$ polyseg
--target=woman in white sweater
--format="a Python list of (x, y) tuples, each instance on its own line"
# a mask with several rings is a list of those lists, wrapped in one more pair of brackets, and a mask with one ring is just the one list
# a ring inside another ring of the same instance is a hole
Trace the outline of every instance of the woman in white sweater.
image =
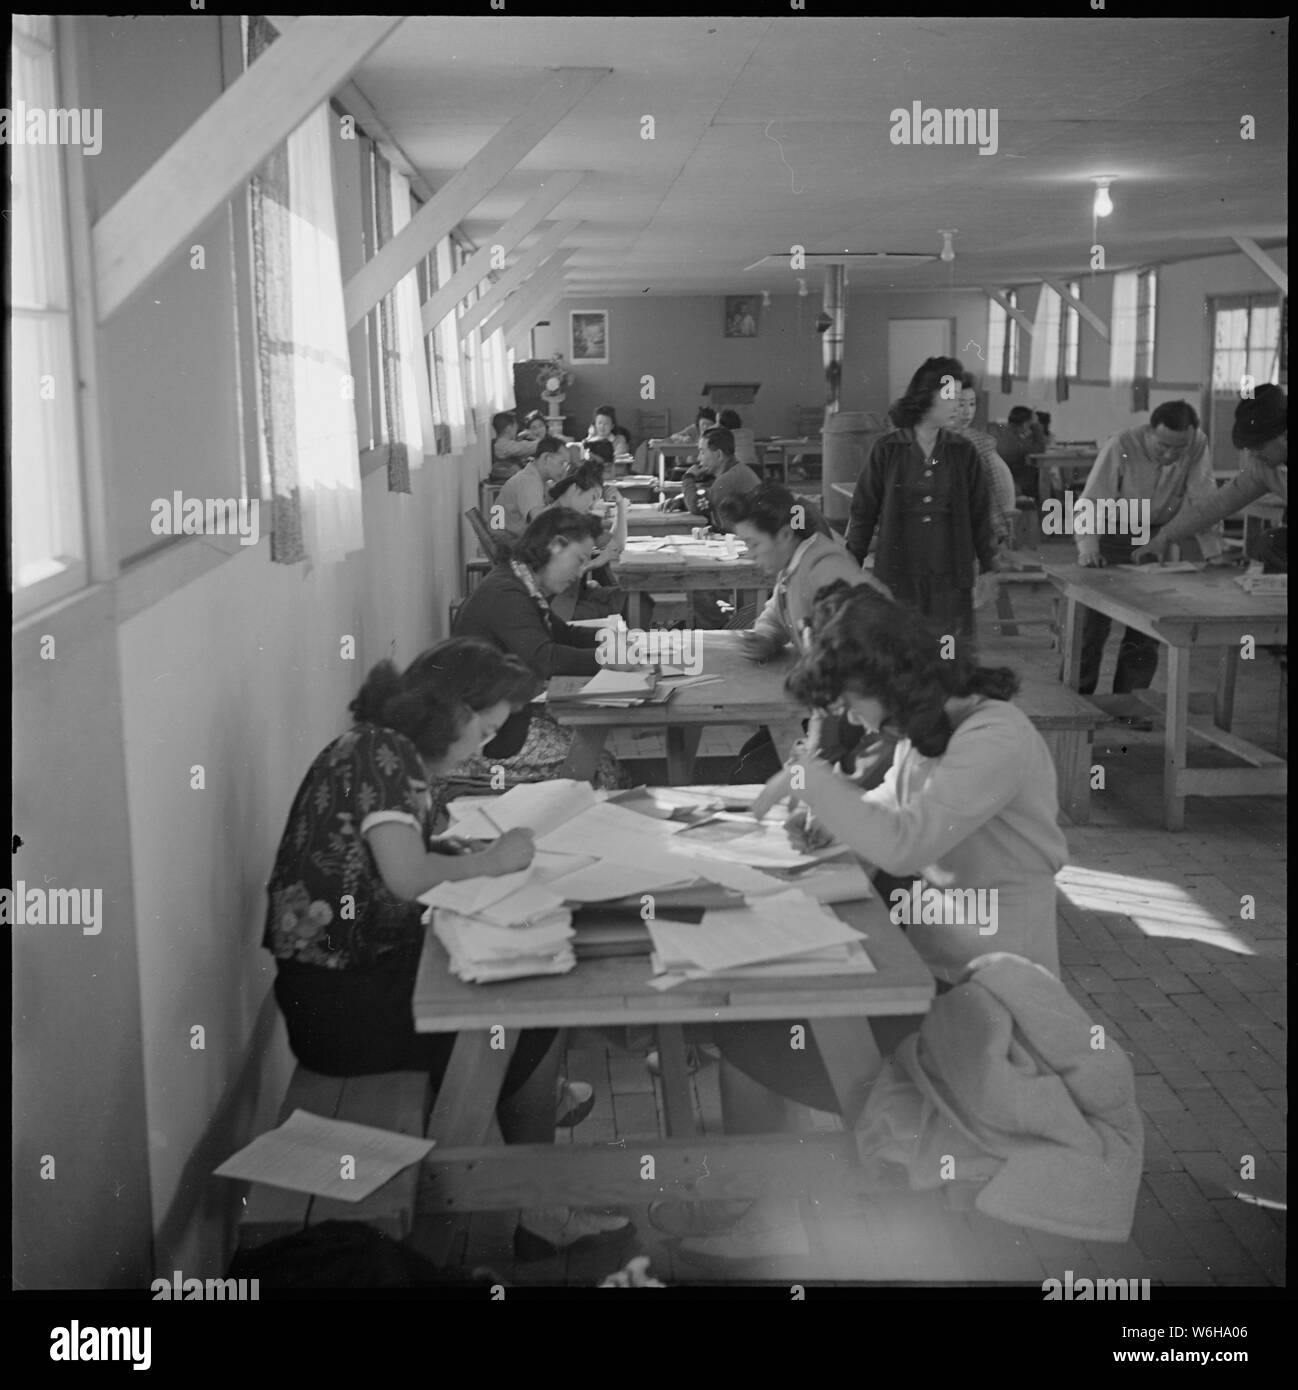
[[(1054, 875), (1066, 862), (1067, 844), (1057, 825), (1056, 773), (1049, 751), (1027, 716), (1011, 702), (1019, 682), (1011, 670), (978, 666), (972, 645), (961, 642), (953, 653), (909, 611), (869, 589), (838, 582), (818, 594), (812, 646), (788, 679), (789, 692), (809, 707), (843, 712), (851, 722), (900, 736), (885, 783), (868, 793), (804, 749), (771, 781), (753, 809), (758, 816), (793, 792), (804, 805), (789, 822), (794, 842), (839, 841), (887, 876), (875, 885), (944, 990), (958, 980), (970, 961), (990, 951), (1013, 952), (1059, 976)], [(790, 1022), (738, 1023), (715, 1027), (714, 1038), (723, 1055), (722, 1104), (729, 1133), (761, 1133), (779, 1127), (785, 1097), (825, 1111), (841, 1108), (809, 1026), (804, 1051), (789, 1048)], [(795, 1205), (763, 1198), (724, 1236), (685, 1240), (681, 1253), (710, 1263), (806, 1253)], [(946, 920), (907, 923), (913, 901), (934, 901), (931, 889), (975, 890), (976, 899), (947, 897), (945, 903), (990, 903), (990, 934), (960, 912), (932, 913)], [(873, 1021), (881, 1053), (889, 1054), (919, 1020)]]

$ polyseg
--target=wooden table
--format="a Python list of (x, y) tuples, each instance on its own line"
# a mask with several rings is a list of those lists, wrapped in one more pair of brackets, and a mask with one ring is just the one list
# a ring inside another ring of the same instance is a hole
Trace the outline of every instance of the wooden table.
[(779, 450), (781, 458), (781, 478), (784, 485), (788, 486), (788, 469), (793, 458), (799, 456), (813, 456), (821, 460), (823, 465), (823, 445), (819, 437), (775, 437), (755, 442), (760, 446)]
[(1038, 499), (1043, 500), (1050, 497), (1053, 491), (1051, 470), (1058, 468), (1064, 488), (1084, 483), (1098, 457), (1096, 449), (1071, 449), (1028, 454), (1029, 461), (1038, 468)]
[(628, 504), (628, 529), (630, 534), (639, 535), (665, 536), (689, 531), (696, 527), (709, 525), (706, 518), (692, 513), (676, 511), (664, 512), (654, 503)]
[[(791, 648), (760, 664), (741, 655), (741, 633), (708, 630), (697, 634), (702, 640), (702, 674), (723, 676), (723, 680), (679, 690), (666, 703), (619, 708), (549, 705), (548, 710), (559, 723), (577, 732), (562, 776), (588, 781), (593, 774), (611, 728), (658, 728), (666, 731), (669, 784), (686, 785), (691, 781), (693, 765), (703, 728), (709, 725), (768, 725), (777, 750), (785, 757), (802, 733), (803, 712), (784, 691), (784, 681), (794, 662)], [(548, 692), (553, 698), (583, 687), (585, 677), (557, 677), (550, 681)]]
[(699, 446), (697, 442), (684, 442), (667, 439), (649, 439), (646, 444), (647, 452), (657, 454), (657, 471), (660, 484), (666, 484), (666, 460), (669, 456), (673, 458), (686, 458), (698, 455)]
[(685, 548), (644, 553), (629, 546), (615, 566), (617, 584), (630, 595), (628, 623), (634, 629), (643, 627), (643, 595), (653, 592), (712, 590), (735, 590), (742, 604), (747, 593), (760, 609), (769, 591), (769, 580), (753, 561), (742, 555), (735, 559), (694, 551), (688, 532), (675, 537)]
[[(923, 1016), (934, 997), (933, 977), (877, 898), (836, 907), (838, 916), (863, 931), (875, 973), (790, 979), (691, 981), (661, 993), (649, 987), (651, 965), (645, 955), (583, 960), (568, 974), (481, 985), (463, 983), (450, 974), (444, 950), (428, 928), (413, 997), (415, 1030), (458, 1034), (426, 1133), (438, 1144), (425, 1162), (420, 1202), (423, 1215), (512, 1210), (535, 1205), (640, 1205), (659, 1199), (699, 1201), (868, 1190), (850, 1132), (882, 1060), (868, 1020), (875, 1017)], [(667, 1137), (597, 1145), (502, 1145), (494, 1118), (494, 1107), (521, 1029), (636, 1024), (657, 1026)], [(808, 1020), (845, 1115), (846, 1133), (695, 1137), (682, 1024), (755, 1020)]]
[[(1249, 595), (1235, 583), (1234, 572), (1223, 568), (1169, 575), (1153, 564), (1138, 571), (1113, 568), (1058, 567), (1049, 571), (1066, 602), (1063, 643), (1065, 683), (1076, 691), (1080, 674), (1083, 609), (1089, 607), (1158, 640), (1167, 647), (1164, 822), (1167, 829), (1184, 829), (1186, 798), (1191, 795), (1286, 795), (1287, 761), (1229, 733), (1242, 638), (1251, 637), (1257, 646), (1287, 641), (1287, 596)], [(1214, 719), (1191, 718), (1188, 711), (1191, 652), (1197, 646), (1223, 649)], [(1187, 756), (1188, 735), (1193, 734), (1243, 760), (1245, 767), (1225, 769), (1189, 768)]]

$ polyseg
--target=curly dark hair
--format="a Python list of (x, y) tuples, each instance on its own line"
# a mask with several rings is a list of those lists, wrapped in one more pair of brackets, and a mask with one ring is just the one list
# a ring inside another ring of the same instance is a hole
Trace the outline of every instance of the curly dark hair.
[(933, 357), (925, 360), (915, 373), (901, 398), (890, 407), (889, 414), (896, 428), (914, 427), (927, 414), (946, 377), (951, 377), (958, 386), (965, 374), (962, 362), (952, 357)]
[(603, 482), (602, 468), (596, 462), (588, 461), (571, 470), (550, 485), (548, 495), (550, 502), (557, 503), (568, 490), (574, 488), (580, 491), (598, 490), (602, 488)]
[(813, 616), (813, 644), (788, 677), (785, 688), (797, 699), (811, 707), (830, 708), (847, 691), (881, 702), (889, 732), (908, 739), (923, 756), (935, 757), (944, 753), (954, 730), (944, 707), (947, 700), (976, 694), (1007, 701), (1019, 690), (1019, 679), (1011, 669), (979, 666), (973, 644), (958, 640), (954, 657), (941, 656), (941, 637), (913, 612), (867, 586), (852, 586), (842, 579), (817, 591)]
[(597, 541), (603, 529), (600, 520), (591, 514), (576, 512), (560, 507), (546, 509), (537, 514), (520, 537), (509, 546), (509, 557), (536, 571), (544, 567), (551, 557), (550, 545), (556, 538), (567, 544), (575, 544), (588, 537)]
[(422, 756), (432, 762), (442, 758), (459, 737), (470, 715), (506, 701), (514, 711), (522, 710), (537, 690), (537, 678), (518, 658), (502, 652), (484, 639), (462, 637), (450, 639), (416, 657), (403, 674), (388, 660), (375, 664), (349, 708), (356, 723), (371, 722), (393, 729), (409, 738)]

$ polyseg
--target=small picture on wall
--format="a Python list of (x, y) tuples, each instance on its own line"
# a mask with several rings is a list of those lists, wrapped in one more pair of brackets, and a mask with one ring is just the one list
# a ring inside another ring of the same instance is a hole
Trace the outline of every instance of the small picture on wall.
[(725, 301), (725, 324), (724, 335), (728, 338), (752, 338), (758, 336), (761, 302), (759, 297), (735, 296), (726, 296)]
[(570, 311), (570, 331), (571, 345), (570, 360), (575, 363), (607, 364), (609, 360), (608, 349), (608, 311)]

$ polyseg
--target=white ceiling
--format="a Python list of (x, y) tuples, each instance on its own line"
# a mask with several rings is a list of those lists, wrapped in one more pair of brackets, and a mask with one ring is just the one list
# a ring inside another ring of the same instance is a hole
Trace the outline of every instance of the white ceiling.
[[(613, 69), (470, 215), (463, 229), (480, 243), (535, 190), (546, 172), (578, 168), (591, 174), (552, 216), (582, 219), (567, 270), (568, 292), (681, 294), (793, 289), (792, 271), (743, 268), (799, 243), (809, 251), (938, 251), (940, 228), (957, 228), (955, 263), (852, 269), (854, 286), (881, 290), (976, 286), (1086, 271), (1092, 237), (1092, 175), (1115, 175), (1113, 215), (1099, 223), (1109, 269), (1234, 250), (1232, 232), (1272, 246), (1286, 237), (1288, 21), (1241, 19), (676, 19), (408, 18), (353, 76), (398, 144), (436, 189), (530, 101), (558, 66)], [(991, 158), (970, 147), (892, 145), (889, 112), (918, 100), (926, 106), (997, 108), (999, 149)], [(1257, 139), (1239, 139), (1243, 114), (1256, 118)], [(642, 116), (655, 119), (656, 139), (641, 140)]]

